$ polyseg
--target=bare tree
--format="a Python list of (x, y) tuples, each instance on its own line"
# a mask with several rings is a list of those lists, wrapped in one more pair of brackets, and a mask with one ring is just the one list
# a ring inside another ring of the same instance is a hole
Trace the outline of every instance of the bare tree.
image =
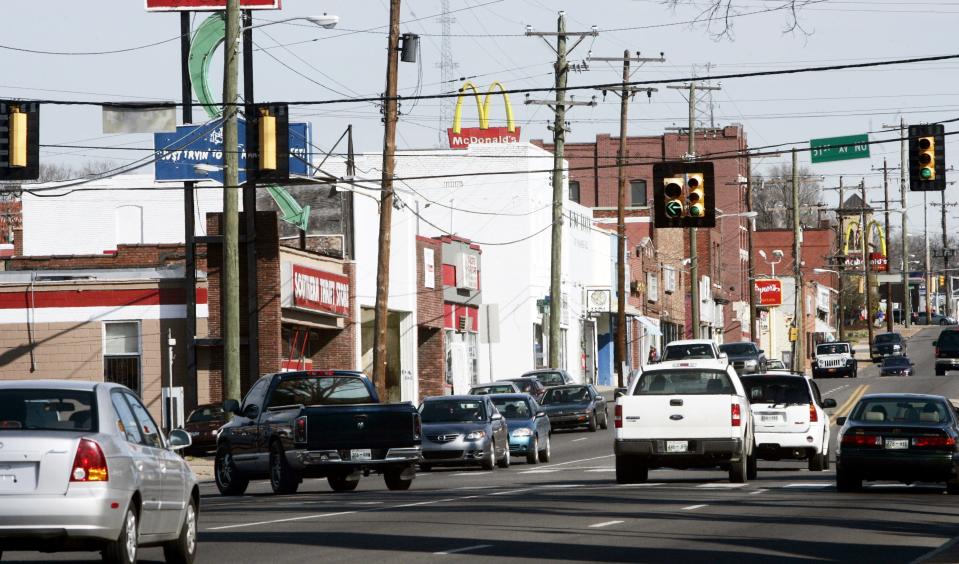
[(40, 176), (37, 182), (55, 182), (92, 176), (100, 175), (113, 169), (115, 165), (108, 161), (90, 161), (75, 167), (58, 163), (40, 163)]
[(798, 15), (801, 8), (806, 5), (818, 3), (826, 0), (778, 0), (769, 2), (765, 7), (756, 9), (745, 8), (737, 8), (743, 0), (707, 0), (703, 2), (695, 0), (662, 0), (664, 4), (674, 8), (683, 5), (690, 5), (699, 10), (693, 21), (700, 23), (704, 23), (709, 33), (717, 40), (725, 38), (733, 39), (733, 24), (735, 18), (750, 14), (783, 11), (788, 14), (787, 22), (783, 33), (801, 32), (807, 35), (811, 34), (801, 24)]
[[(771, 168), (768, 176), (755, 175), (752, 184), (752, 210), (757, 211), (756, 225), (758, 229), (783, 229), (792, 227), (792, 202), (791, 187), (792, 165), (782, 164)], [(821, 195), (820, 177), (811, 175), (808, 168), (799, 168), (800, 186), (800, 223), (806, 227), (818, 227), (822, 211), (815, 209), (822, 206)]]

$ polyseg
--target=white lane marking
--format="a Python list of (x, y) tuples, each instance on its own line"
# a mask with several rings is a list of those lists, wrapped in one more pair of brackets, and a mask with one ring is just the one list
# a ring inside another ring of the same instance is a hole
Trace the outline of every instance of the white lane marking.
[(476, 490), (496, 488), (498, 486), (488, 485), (483, 485), (479, 486), (467, 486), (455, 488), (457, 490)]
[(538, 486), (539, 489), (562, 489), (582, 487), (585, 485), (583, 484), (550, 484), (548, 485)]
[(479, 472), (465, 472), (455, 473), (451, 475), (453, 476), (481, 476), (489, 474), (493, 473), (492, 472), (486, 471), (483, 471)]
[(681, 508), (685, 511), (691, 510), (694, 510), (705, 507), (709, 504), (696, 504), (698, 505), (693, 505)]
[(482, 545), (476, 545), (443, 551), (435, 552), (432, 554), (437, 555), (446, 555), (459, 553), (477, 550), (490, 547), (493, 545), (485, 544)]
[(619, 487), (652, 487), (664, 485), (666, 483), (646, 482), (645, 483), (623, 484), (616, 486)]
[(351, 505), (375, 505), (381, 504), (385, 503), (382, 501), (358, 501), (356, 502), (350, 502)]
[(544, 469), (540, 470), (532, 470), (522, 471), (518, 473), (520, 474), (545, 474), (559, 472), (560, 470), (559, 469), (555, 470)]
[(315, 519), (352, 514), (357, 513), (357, 511), (347, 511), (345, 512), (339, 512), (304, 516), (281, 519), (257, 522), (221, 526), (208, 528), (207, 530), (224, 530), (238, 528), (248, 527), (298, 521), (311, 519)]
[(615, 472), (615, 469), (609, 468), (602, 468), (600, 469), (594, 469), (584, 470), (587, 472)]
[(794, 483), (786, 484), (780, 487), (787, 488), (804, 488), (825, 489), (833, 486), (831, 484), (825, 484), (821, 482), (801, 482), (799, 483)]
[(443, 499), (428, 501), (418, 502), (393, 506), (393, 508), (402, 508), (427, 505), (438, 503), (442, 503), (447, 502), (454, 501), (454, 498), (446, 498), (448, 499)]
[(847, 388), (851, 385), (849, 384), (845, 384), (835, 388), (822, 393), (822, 396), (826, 396), (833, 393), (843, 389)]
[(587, 440), (587, 438), (585, 437), (581, 438), (578, 438), (571, 441), (572, 442), (577, 442)]
[(704, 483), (697, 486), (697, 488), (712, 489), (736, 489), (745, 487), (746, 484), (728, 483)]
[(603, 522), (589, 525), (589, 528), (600, 528), (620, 524), (625, 522), (621, 520), (615, 520), (613, 521)]
[(748, 495), (755, 495), (763, 493), (767, 491), (769, 491), (765, 489), (759, 489), (749, 493)]
[(569, 461), (560, 463), (552, 464), (548, 465), (547, 468), (553, 468), (551, 467), (561, 466), (583, 462), (611, 458), (616, 455), (611, 454), (607, 455), (589, 458)]
[(513, 494), (532, 490), (534, 488), (526, 488), (522, 489), (519, 489), (503, 491), (490, 494), (496, 496)]

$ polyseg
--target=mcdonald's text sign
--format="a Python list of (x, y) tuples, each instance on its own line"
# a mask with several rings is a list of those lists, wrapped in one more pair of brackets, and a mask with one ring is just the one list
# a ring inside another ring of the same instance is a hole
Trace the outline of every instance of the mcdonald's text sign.
[[(519, 143), (521, 128), (514, 125), (512, 109), (509, 97), (501, 83), (495, 82), (491, 85), (481, 100), (479, 90), (470, 82), (466, 82), (461, 89), (456, 103), (452, 127), (448, 129), (449, 148), (454, 149), (465, 149), (475, 143)], [(496, 90), (503, 98), (506, 114), (507, 126), (489, 127), (489, 115), (491, 96), (497, 94)], [(477, 111), (479, 119), (479, 127), (461, 127), (462, 107), (464, 97), (473, 97), (476, 101)]]
[(756, 305), (770, 307), (782, 305), (782, 286), (781, 281), (772, 279), (766, 280), (755, 280), (754, 287), (756, 298)]

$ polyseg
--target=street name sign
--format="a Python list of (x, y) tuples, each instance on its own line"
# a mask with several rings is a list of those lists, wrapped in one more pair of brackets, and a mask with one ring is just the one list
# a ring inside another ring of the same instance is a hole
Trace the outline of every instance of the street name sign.
[[(227, 1), (225, 0), (146, 0), (146, 11), (202, 11), (225, 10)], [(281, 9), (281, 0), (240, 0), (239, 4), (241, 9)]]
[(811, 156), (811, 163), (817, 163), (864, 158), (869, 158), (868, 134), (854, 135), (810, 140)]

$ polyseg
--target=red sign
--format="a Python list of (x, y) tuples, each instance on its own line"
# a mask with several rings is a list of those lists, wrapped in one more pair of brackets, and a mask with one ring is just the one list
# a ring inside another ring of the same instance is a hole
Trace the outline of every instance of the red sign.
[(782, 303), (782, 285), (780, 280), (755, 280), (754, 287), (757, 299), (756, 306), (780, 306)]
[(508, 127), (490, 127), (486, 129), (474, 127), (462, 127), (459, 132), (455, 132), (453, 128), (448, 128), (448, 136), (450, 149), (466, 149), (470, 144), (487, 143), (518, 143), (520, 139), (520, 135), (521, 127), (516, 126), (512, 132)]
[[(226, 10), (227, 0), (146, 0), (146, 11), (183, 11)], [(239, 0), (240, 9), (281, 9), (281, 0)]]
[(300, 308), (339, 315), (349, 315), (349, 278), (342, 275), (321, 271), (294, 264), (292, 267), (293, 305)]
[(887, 272), (889, 268), (888, 265), (888, 258), (880, 252), (872, 252), (869, 256), (869, 263), (872, 270), (878, 272)]

